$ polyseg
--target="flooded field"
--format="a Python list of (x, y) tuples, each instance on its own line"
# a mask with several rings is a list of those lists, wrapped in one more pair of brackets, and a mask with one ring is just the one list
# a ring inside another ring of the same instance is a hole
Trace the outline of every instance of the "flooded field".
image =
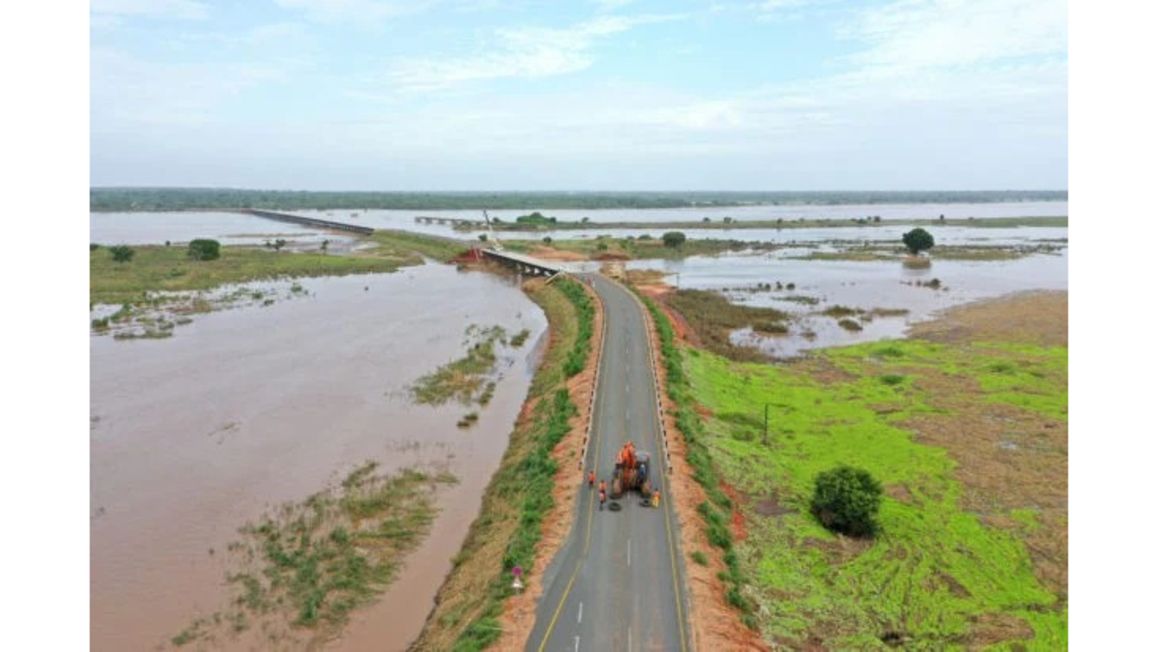
[[(657, 269), (667, 273), (666, 282), (678, 288), (721, 290), (731, 300), (739, 304), (771, 307), (790, 313), (789, 334), (765, 337), (746, 330), (734, 332), (734, 343), (756, 346), (776, 357), (791, 357), (809, 349), (904, 336), (909, 323), (929, 319), (934, 312), (954, 305), (1020, 291), (1047, 289), (1068, 289), (1068, 260), (1066, 248), (1058, 255), (1039, 254), (1012, 261), (961, 261), (935, 260), (929, 269), (908, 269), (899, 261), (854, 262), (793, 260), (794, 249), (765, 254), (727, 254), (715, 257), (693, 257), (683, 260), (630, 261), (626, 266), (631, 269)], [(861, 330), (849, 330), (839, 325), (840, 317), (820, 313), (838, 306), (880, 314), (849, 315)], [(881, 314), (890, 310), (907, 312), (897, 315)], [(768, 283), (771, 289), (758, 288), (758, 284)]]
[[(598, 210), (566, 209), (541, 211), (546, 215), (565, 221), (578, 221), (587, 216), (593, 224), (593, 230), (568, 230), (557, 232), (533, 232), (536, 238), (546, 235), (556, 238), (592, 237), (598, 233), (611, 233), (619, 237), (643, 234), (648, 230), (599, 230), (599, 223), (634, 221), (633, 222), (701, 221), (705, 216), (718, 223), (726, 216), (737, 220), (810, 219), (846, 219), (879, 216), (884, 219), (936, 219), (941, 214), (949, 219), (974, 217), (980, 219), (1006, 217), (1065, 216), (1068, 210), (1067, 201), (1030, 201), (963, 204), (907, 204), (759, 206), (658, 209), (606, 209)], [(356, 211), (332, 210), (328, 211), (288, 211), (296, 214), (357, 224), (377, 228), (393, 228), (440, 235), (464, 235), (469, 232), (457, 232), (449, 225), (417, 224), (414, 219), (417, 215), (475, 220), (482, 220), (482, 210), (415, 211), (411, 210), (370, 210)], [(685, 231), (691, 237), (717, 237), (747, 239), (769, 239), (770, 235), (755, 235), (753, 230), (706, 230), (707, 234)], [(489, 216), (510, 222), (531, 210), (488, 210)], [(504, 234), (511, 239), (526, 237), (516, 232)], [(787, 235), (800, 240), (801, 235)]]
[(187, 212), (90, 212), (90, 242), (109, 245), (118, 244), (145, 244), (184, 243), (197, 238), (215, 239), (226, 245), (258, 245), (281, 238), (289, 242), (288, 248), (315, 248), (324, 240), (330, 240), (331, 250), (338, 250), (355, 242), (349, 234), (341, 234), (295, 224), (278, 222), (240, 213), (191, 211)]
[[(427, 265), (390, 274), (298, 280), (310, 295), (295, 300), (206, 314), (169, 339), (119, 341), (107, 337), (91, 338), (91, 641), (94, 650), (142, 650), (167, 642), (197, 616), (205, 616), (225, 606), (230, 591), (224, 582), (226, 546), (237, 539), (237, 528), (282, 502), (298, 501), (336, 481), (367, 459), (379, 460), (385, 472), (422, 464), (446, 465), (460, 482), (440, 492), (441, 511), (429, 536), (379, 602), (355, 616), (345, 636), (330, 648), (400, 650), (417, 634), (477, 508), (482, 491), (498, 463), (527, 388), (547, 323), (539, 309), (510, 281), (482, 273), (461, 273), (449, 266)], [(464, 330), (471, 324), (504, 326), (510, 333), (529, 328), (532, 337), (519, 349), (501, 349), (495, 396), (470, 430), (455, 427), (466, 408), (456, 404), (438, 408), (414, 405), (406, 392), (410, 382), (463, 354)]]

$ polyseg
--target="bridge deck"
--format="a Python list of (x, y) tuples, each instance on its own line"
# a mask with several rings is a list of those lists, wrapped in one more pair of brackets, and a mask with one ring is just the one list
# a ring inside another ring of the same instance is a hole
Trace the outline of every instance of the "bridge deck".
[(513, 252), (490, 249), (484, 249), (483, 253), (489, 256), (510, 262), (544, 271), (554, 275), (564, 270), (562, 268), (539, 259)]

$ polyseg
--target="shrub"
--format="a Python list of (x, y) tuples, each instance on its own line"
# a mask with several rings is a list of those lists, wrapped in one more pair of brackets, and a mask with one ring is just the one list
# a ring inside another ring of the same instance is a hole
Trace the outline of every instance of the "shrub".
[(187, 253), (191, 259), (202, 261), (214, 260), (220, 258), (220, 242), (210, 239), (194, 239), (189, 242)]
[(98, 250), (100, 247), (100, 245), (96, 243), (90, 243), (90, 252)]
[(923, 228), (915, 228), (903, 235), (902, 240), (907, 249), (914, 255), (918, 254), (933, 247), (935, 243), (933, 236)]
[(126, 245), (118, 245), (109, 248), (113, 261), (120, 263), (129, 262), (135, 256), (135, 251)]
[(545, 236), (542, 238), (542, 242), (546, 245), (550, 245), (552, 242), (552, 238), (549, 236)]
[(874, 535), (878, 528), (876, 517), (881, 502), (882, 486), (867, 471), (844, 465), (819, 474), (815, 480), (815, 489), (811, 504), (811, 511), (827, 529), (856, 537)]
[(838, 321), (839, 326), (844, 329), (851, 332), (864, 330), (862, 326), (859, 322), (849, 318), (844, 318)]
[(686, 236), (682, 231), (665, 232), (662, 237), (663, 242), (666, 247), (675, 248), (681, 246), (686, 240)]
[(701, 551), (694, 551), (691, 555), (692, 560), (699, 565), (704, 566), (708, 564), (708, 559), (705, 553)]

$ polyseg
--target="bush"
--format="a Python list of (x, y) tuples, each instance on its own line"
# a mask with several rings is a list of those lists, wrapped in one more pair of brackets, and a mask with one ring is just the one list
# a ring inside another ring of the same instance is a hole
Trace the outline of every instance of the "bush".
[(856, 537), (874, 535), (878, 528), (876, 517), (881, 502), (882, 486), (867, 471), (844, 465), (819, 474), (815, 481), (815, 489), (811, 505), (811, 511), (827, 529)]
[(933, 236), (928, 232), (921, 228), (915, 228), (903, 235), (902, 238), (903, 243), (913, 256), (933, 247), (935, 243)]
[(546, 245), (550, 245), (552, 242), (552, 238), (549, 236), (545, 236), (542, 238), (542, 242)]
[(220, 242), (210, 239), (195, 239), (189, 242), (187, 253), (189, 257), (195, 260), (203, 261), (214, 260), (220, 258)]
[(664, 233), (662, 237), (663, 242), (666, 247), (675, 248), (681, 246), (686, 240), (686, 235), (682, 232), (673, 231)]
[(96, 243), (90, 243), (90, 252), (97, 251), (100, 247), (100, 245)]
[(109, 248), (111, 254), (114, 261), (120, 263), (129, 262), (135, 256), (135, 251), (126, 245), (118, 245)]

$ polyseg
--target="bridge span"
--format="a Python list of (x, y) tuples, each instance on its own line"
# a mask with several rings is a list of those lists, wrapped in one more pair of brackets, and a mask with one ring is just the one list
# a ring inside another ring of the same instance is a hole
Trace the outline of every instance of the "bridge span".
[(480, 249), (481, 253), (485, 256), (507, 266), (512, 267), (523, 274), (532, 275), (553, 276), (563, 271), (563, 268), (533, 257), (503, 250), (491, 249)]

